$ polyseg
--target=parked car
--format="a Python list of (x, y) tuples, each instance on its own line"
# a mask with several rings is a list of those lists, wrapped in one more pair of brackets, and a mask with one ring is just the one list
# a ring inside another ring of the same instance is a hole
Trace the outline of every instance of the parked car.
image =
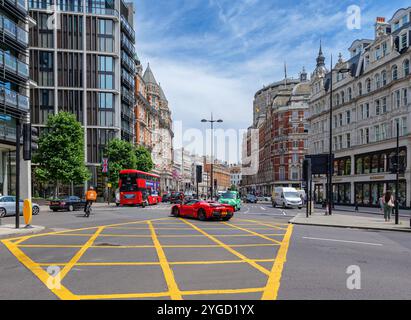
[(190, 201), (175, 205), (172, 207), (171, 214), (176, 217), (189, 217), (198, 219), (202, 221), (214, 219), (219, 220), (228, 221), (232, 218), (234, 214), (234, 210), (232, 206), (218, 203), (219, 202), (210, 201), (190, 200)]
[(173, 204), (181, 203), (184, 199), (184, 193), (180, 192), (172, 192), (170, 198), (170, 203)]
[(245, 199), (245, 202), (248, 203), (257, 203), (258, 201), (257, 197), (256, 196), (252, 194), (248, 194)]
[[(0, 199), (0, 217), (2, 217), (11, 216), (16, 214), (15, 205), (16, 201), (16, 197), (14, 196), (1, 196)], [(40, 208), (38, 204), (34, 203), (32, 203), (32, 214), (37, 216), (40, 212)], [(20, 215), (23, 215), (23, 207), (24, 201), (20, 199), (19, 205), (20, 209)]]
[(80, 210), (84, 209), (86, 202), (86, 201), (76, 196), (67, 196), (65, 197), (60, 199), (52, 200), (50, 202), (50, 206), (49, 204), (50, 209), (54, 212), (61, 211), (71, 211)]
[(217, 201), (222, 204), (226, 204), (232, 206), (234, 209), (234, 211), (238, 211), (241, 210), (241, 199), (239, 193), (235, 191), (229, 191), (227, 192), (222, 194), (219, 200)]
[(163, 194), (162, 198), (162, 202), (165, 203), (170, 202), (171, 195), (170, 193), (167, 193)]

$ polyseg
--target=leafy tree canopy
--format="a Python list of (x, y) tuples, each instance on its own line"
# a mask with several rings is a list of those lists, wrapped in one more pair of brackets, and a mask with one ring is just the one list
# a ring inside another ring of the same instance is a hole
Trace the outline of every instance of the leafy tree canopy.
[(135, 152), (137, 160), (137, 170), (138, 170), (146, 172), (150, 172), (154, 167), (154, 165), (151, 154), (146, 148), (142, 146), (138, 146), (135, 150)]

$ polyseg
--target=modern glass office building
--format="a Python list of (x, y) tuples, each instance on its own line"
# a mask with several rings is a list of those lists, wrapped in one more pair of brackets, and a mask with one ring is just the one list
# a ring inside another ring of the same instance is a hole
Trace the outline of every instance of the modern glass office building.
[[(15, 174), (16, 126), (16, 122), (20, 121), (21, 123), (29, 121), (29, 64), (28, 66), (29, 25), (34, 23), (28, 17), (28, 9), (26, 0), (5, 0), (0, 2), (0, 119), (0, 194), (7, 195), (15, 194), (15, 188), (16, 178)], [(21, 193), (22, 197), (30, 197), (30, 185), (31, 183), (29, 178), (30, 164), (21, 161), (22, 170), (21, 185)]]
[[(86, 162), (92, 173), (91, 185), (97, 186), (99, 193), (103, 192), (105, 183), (101, 168), (104, 149), (109, 141), (114, 138), (120, 138), (133, 142), (134, 136), (134, 78), (135, 70), (134, 55), (135, 33), (133, 27), (134, 8), (132, 3), (127, 3), (121, 0), (42, 0), (29, 0), (30, 15), (38, 24), (30, 30), (30, 77), (38, 84), (37, 88), (31, 90), (31, 116), (33, 125), (43, 129), (49, 115), (64, 111), (73, 113), (85, 129), (85, 148)], [(83, 191), (83, 186), (78, 186), (77, 194)]]

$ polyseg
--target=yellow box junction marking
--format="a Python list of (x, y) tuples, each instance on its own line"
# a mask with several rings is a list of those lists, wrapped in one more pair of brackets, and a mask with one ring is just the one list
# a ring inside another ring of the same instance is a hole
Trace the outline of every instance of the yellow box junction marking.
[[(175, 218), (159, 218), (161, 219), (145, 220), (93, 227), (60, 231), (13, 238), (1, 241), (17, 259), (37, 276), (46, 287), (51, 277), (43, 268), (51, 266), (59, 266), (64, 268), (55, 278), (60, 278), (60, 285), (56, 288), (48, 288), (59, 298), (65, 300), (90, 299), (113, 299), (170, 297), (175, 300), (179, 300), (186, 296), (221, 294), (255, 293), (262, 292), (262, 300), (276, 299), (279, 291), (282, 271), (284, 266), (293, 228), (291, 225), (284, 229), (285, 224), (269, 224), (254, 220), (237, 219), (238, 223), (222, 223), (214, 227), (210, 227), (203, 223), (195, 224), (182, 219), (176, 222)], [(116, 294), (75, 295), (61, 283), (74, 266), (160, 266), (169, 290), (165, 292), (132, 293)], [(214, 290), (196, 290), (186, 291), (180, 290), (174, 276), (171, 266), (176, 265), (209, 265), (240, 264), (247, 263), (269, 277), (265, 288), (254, 288)], [(152, 248), (156, 250), (159, 261), (151, 262), (78, 262), (89, 248), (115, 249)], [(224, 248), (241, 260), (193, 261), (187, 261), (169, 262), (163, 248)], [(68, 262), (52, 263), (37, 263), (27, 256), (20, 248), (74, 248), (79, 249)], [(46, 238), (49, 236), (69, 236), (90, 237), (83, 245), (29, 244), (23, 244), (24, 241), (34, 238), (42, 237)], [(94, 243), (98, 237), (139, 237), (152, 239), (154, 245), (96, 245)], [(279, 245), (279, 249), (275, 259), (250, 259), (232, 248), (251, 247), (274, 247)], [(203, 245), (188, 244), (184, 245), (161, 245), (159, 238), (170, 238), (205, 237), (217, 244)], [(267, 244), (245, 244), (229, 245), (218, 239), (220, 237), (259, 237), (273, 243)], [(106, 229), (131, 230), (148, 230), (150, 235), (135, 235), (131, 234), (115, 235), (101, 233)], [(155, 230), (197, 230), (200, 235), (158, 235)], [(232, 230), (234, 229), (241, 230), (248, 234), (220, 234), (212, 235), (204, 230)], [(286, 230), (286, 234), (259, 234), (258, 231), (269, 230)], [(271, 271), (259, 265), (262, 262), (274, 262)], [(281, 242), (271, 238), (268, 236), (285, 236)], [(95, 233), (83, 234), (75, 232), (92, 230)], [(131, 227), (143, 224), (142, 227)], [(170, 227), (174, 225), (180, 227)]]
[(150, 229), (153, 242), (156, 249), (160, 264), (169, 290), (171, 299), (174, 300), (182, 300), (182, 297), (180, 291), (176, 282), (174, 276), (172, 269), (171, 269), (166, 256), (156, 234), (155, 230), (151, 221), (149, 221), (148, 224)]
[(282, 273), (286, 259), (290, 241), (293, 229), (293, 225), (289, 224), (286, 234), (283, 240), (272, 268), (267, 284), (263, 293), (262, 300), (276, 300), (277, 298), (281, 280)]

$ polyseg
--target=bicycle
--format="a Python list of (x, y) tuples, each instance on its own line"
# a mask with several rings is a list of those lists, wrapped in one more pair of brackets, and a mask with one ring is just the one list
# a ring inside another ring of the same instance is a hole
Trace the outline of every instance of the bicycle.
[(85, 213), (84, 217), (89, 218), (90, 215), (92, 211), (91, 205), (92, 207), (92, 202), (88, 202), (90, 203), (87, 203), (85, 211)]

